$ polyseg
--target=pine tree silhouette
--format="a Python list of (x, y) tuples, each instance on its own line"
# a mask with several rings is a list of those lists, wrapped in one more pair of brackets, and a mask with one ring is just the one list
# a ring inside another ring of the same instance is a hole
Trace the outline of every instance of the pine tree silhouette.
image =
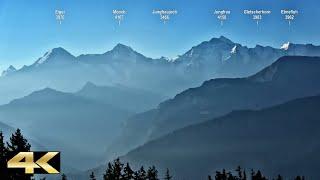
[(239, 179), (235, 176), (233, 176), (231, 172), (228, 172), (227, 175), (227, 180), (237, 180)]
[[(165, 178), (163, 179), (167, 180), (171, 180), (172, 179), (172, 175), (171, 177), (168, 167), (166, 170)], [(211, 176), (210, 177), (211, 179)]]
[(127, 163), (123, 170), (123, 171), (122, 179), (125, 180), (129, 180), (133, 179), (134, 173), (134, 172), (131, 168), (129, 164), (130, 163)]
[(234, 178), (231, 173), (232, 172), (228, 172), (228, 174), (224, 168), (222, 172), (222, 174), (220, 171), (216, 171), (215, 180), (234, 180)]
[[(17, 129), (16, 132), (11, 135), (9, 143), (7, 141), (7, 148), (8, 152), (15, 154), (19, 153), (20, 152), (29, 152), (31, 147), (31, 146), (28, 142), (23, 136), (20, 129)], [(9, 179), (13, 179), (13, 180), (17, 179), (22, 180), (30, 180), (32, 176), (32, 175), (25, 174), (24, 171), (9, 171)]]
[(113, 168), (111, 164), (112, 163), (108, 163), (108, 168), (107, 166), (106, 174), (104, 174), (104, 180), (114, 180)]
[(238, 166), (236, 170), (237, 173), (238, 171), (238, 176), (240, 180), (242, 180), (243, 179), (242, 174), (242, 170), (240, 166)]
[(31, 146), (23, 136), (20, 129), (17, 129), (15, 133), (10, 137), (10, 143), (7, 143), (8, 149), (9, 151), (14, 152), (26, 152), (30, 151)]
[(155, 167), (156, 166), (152, 166), (151, 168), (150, 166), (147, 172), (147, 179), (150, 180), (158, 180), (158, 172)]
[(122, 174), (123, 164), (121, 163), (119, 158), (118, 158), (114, 161), (113, 166), (113, 170), (114, 180), (120, 180), (122, 176)]
[(139, 174), (138, 171), (135, 171), (133, 175), (133, 180), (140, 180)]
[(222, 177), (222, 173), (220, 171), (216, 171), (215, 180), (222, 180), (223, 178)]
[(7, 167), (7, 149), (4, 141), (4, 137), (2, 132), (0, 132), (0, 170), (1, 178), (5, 179), (9, 179), (7, 168), (6, 165)]
[(141, 168), (137, 171), (134, 173), (134, 177), (132, 178), (135, 180), (147, 180), (146, 172), (145, 171), (143, 166), (141, 166)]
[(94, 173), (95, 172), (91, 172), (90, 176), (90, 180), (96, 180)]
[(259, 169), (257, 172), (258, 173), (254, 173), (252, 170), (252, 180), (267, 180), (262, 174)]
[(146, 172), (144, 169), (144, 167), (142, 166), (139, 171), (139, 176), (141, 179), (142, 180), (146, 180), (147, 179)]
[(212, 178), (209, 174), (208, 179), (208, 180), (212, 180)]

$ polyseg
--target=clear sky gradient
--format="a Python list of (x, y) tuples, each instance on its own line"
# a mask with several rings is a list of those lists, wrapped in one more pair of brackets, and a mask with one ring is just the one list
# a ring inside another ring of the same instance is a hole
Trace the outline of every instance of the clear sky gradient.
[[(184, 0), (0, 0), (0, 71), (12, 64), (17, 67), (30, 64), (50, 49), (57, 47), (63, 47), (75, 55), (94, 53), (103, 53), (109, 50), (118, 43), (126, 44), (145, 55), (154, 58), (164, 56), (172, 58), (185, 52), (193, 46), (203, 41), (223, 35), (234, 41), (251, 47), (257, 44), (279, 47), (285, 42), (320, 44), (320, 3), (316, 0)], [(272, 10), (272, 14), (264, 17), (257, 27), (255, 22), (249, 16), (243, 15), (243, 9), (259, 9)], [(153, 9), (178, 9), (178, 14), (174, 16), (165, 24), (159, 20), (159, 16), (151, 14)], [(280, 13), (280, 9), (299, 9), (299, 14), (290, 27)], [(228, 9), (232, 11), (228, 20), (221, 27), (219, 22), (213, 15), (213, 9)], [(128, 13), (120, 26), (114, 19), (112, 9), (125, 9)], [(56, 21), (54, 13), (56, 9), (66, 11), (65, 20), (60, 24)]]

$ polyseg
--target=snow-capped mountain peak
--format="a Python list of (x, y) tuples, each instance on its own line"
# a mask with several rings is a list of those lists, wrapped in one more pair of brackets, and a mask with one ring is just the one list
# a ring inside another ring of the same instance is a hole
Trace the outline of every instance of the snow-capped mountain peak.
[(113, 51), (122, 52), (126, 51), (129, 52), (127, 51), (132, 51), (134, 50), (130, 47), (120, 43), (116, 45), (112, 50)]
[(234, 43), (232, 41), (224, 36), (220, 36), (219, 39), (224, 42), (229, 43)]
[(42, 64), (46, 63), (50, 61), (54, 61), (65, 62), (71, 60), (73, 60), (75, 57), (63, 48), (61, 47), (57, 47), (59, 48), (54, 48), (48, 51), (40, 58), (33, 64), (37, 66), (38, 66)]
[(7, 75), (12, 73), (18, 70), (13, 66), (11, 64), (7, 69), (2, 72), (1, 76), (7, 76)]
[(9, 71), (16, 71), (17, 70), (14, 66), (10, 65), (7, 69)]
[(289, 49), (290, 43), (291, 42), (286, 42), (288, 43), (284, 43), (280, 48), (280, 49), (287, 50)]

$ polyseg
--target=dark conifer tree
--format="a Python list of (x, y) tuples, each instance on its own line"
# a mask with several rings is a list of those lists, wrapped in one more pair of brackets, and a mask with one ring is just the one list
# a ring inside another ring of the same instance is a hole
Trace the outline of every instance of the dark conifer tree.
[(252, 168), (251, 171), (251, 179), (253, 180), (253, 178), (255, 174), (254, 170)]
[(139, 170), (134, 173), (134, 178), (132, 179), (137, 180), (147, 180), (146, 170), (145, 172), (143, 165)]
[(96, 180), (94, 173), (95, 172), (91, 172), (90, 176), (90, 180)]
[[(168, 167), (166, 170), (165, 178), (163, 179), (167, 180), (171, 180), (172, 179), (172, 175), (171, 177)], [(207, 177), (209, 178), (210, 177), (211, 179), (211, 176)]]
[(20, 129), (17, 129), (15, 133), (10, 137), (10, 143), (7, 143), (8, 149), (9, 151), (14, 152), (26, 152), (30, 151), (31, 146), (28, 142), (23, 136)]
[(6, 168), (7, 164), (7, 149), (4, 141), (4, 137), (2, 132), (0, 132), (0, 170), (1, 178), (5, 179), (9, 179), (8, 175), (7, 166)]
[(229, 171), (228, 174), (224, 168), (222, 172), (222, 174), (220, 171), (216, 171), (216, 173), (215, 180), (229, 180), (230, 179), (231, 180), (232, 176), (233, 177), (231, 173)]
[(110, 162), (109, 164), (108, 162), (108, 168), (107, 166), (106, 174), (104, 174), (104, 180), (114, 180), (113, 167)]
[(252, 180), (267, 180), (262, 174), (259, 169), (256, 174), (255, 172), (254, 174), (253, 170), (252, 173), (253, 171), (252, 176)]
[(127, 163), (123, 170), (123, 172), (122, 179), (125, 180), (129, 180), (133, 179), (134, 175), (134, 172), (131, 168), (129, 164), (130, 163)]
[(211, 176), (209, 174), (208, 179), (209, 180), (213, 180)]
[(282, 176), (280, 175), (278, 175), (276, 179), (277, 180), (283, 180)]
[[(7, 141), (7, 147), (8, 153), (16, 154), (20, 152), (29, 152), (31, 147), (31, 146), (22, 134), (20, 129), (17, 129), (16, 132), (11, 135), (9, 143)], [(10, 171), (8, 172), (9, 176), (9, 179), (13, 179), (13, 180), (17, 179), (22, 180), (30, 180), (32, 176), (33, 175), (28, 175), (26, 174), (22, 171)]]
[(139, 171), (139, 176), (141, 179), (142, 180), (146, 180), (147, 179), (146, 172), (144, 169), (144, 167), (142, 166)]
[(121, 163), (119, 158), (115, 160), (114, 159), (113, 163), (108, 163), (108, 168), (107, 166), (106, 174), (104, 174), (104, 180), (120, 180), (122, 178), (122, 174), (123, 164)]
[(236, 176), (233, 176), (231, 172), (228, 172), (227, 174), (227, 178), (225, 179), (230, 180), (237, 180)]
[(135, 171), (133, 175), (133, 180), (140, 180), (139, 174), (138, 171)]
[(151, 168), (150, 166), (147, 172), (147, 179), (150, 180), (158, 180), (158, 172), (155, 167), (156, 166), (152, 166)]
[(121, 163), (119, 158), (117, 158), (113, 163), (113, 170), (114, 180), (119, 180), (121, 179), (122, 175), (123, 164)]
[(242, 174), (242, 170), (240, 166), (238, 166), (236, 170), (237, 173), (238, 171), (238, 176), (240, 180), (242, 180), (243, 179)]
[(220, 171), (216, 171), (215, 180), (221, 180), (222, 175)]
[(215, 180), (220, 180), (224, 179), (222, 178), (223, 176), (221, 172), (220, 171), (216, 171)]
[(222, 176), (222, 180), (226, 180), (227, 178), (227, 174), (225, 169), (223, 169)]

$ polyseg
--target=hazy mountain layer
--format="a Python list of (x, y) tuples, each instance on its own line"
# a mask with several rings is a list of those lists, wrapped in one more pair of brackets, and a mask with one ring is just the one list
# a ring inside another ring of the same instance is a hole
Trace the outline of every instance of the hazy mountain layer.
[(155, 108), (162, 101), (166, 98), (156, 93), (150, 92), (150, 91), (133, 88), (123, 86), (119, 85), (113, 86), (98, 86), (93, 84), (89, 82), (79, 91), (75, 93), (76, 95), (88, 98), (99, 102), (103, 102), (108, 104), (112, 104), (113, 106), (118, 107), (122, 109), (125, 109), (131, 112), (142, 112), (147, 110), (151, 108)]
[(35, 92), (23, 98), (14, 100), (8, 104), (0, 106), (0, 121), (8, 124), (12, 126), (21, 128), (25, 133), (37, 138), (37, 141), (41, 143), (44, 147), (50, 150), (57, 150), (62, 152), (62, 165), (77, 168), (88, 168), (94, 166), (99, 162), (103, 162), (105, 158), (105, 150), (108, 145), (119, 133), (122, 121), (132, 114), (132, 113), (114, 106), (82, 97), (69, 93), (60, 92), (52, 89), (46, 88)]
[(189, 89), (179, 94), (172, 99), (164, 102), (160, 104), (159, 108), (148, 112), (136, 115), (129, 120), (123, 130), (122, 136), (115, 141), (114, 145), (108, 149), (111, 154), (123, 153), (148, 141), (164, 135), (183, 127), (201, 122), (224, 115), (234, 110), (251, 109), (259, 109), (279, 104), (297, 98), (320, 94), (320, 81), (318, 77), (320, 76), (320, 58), (312, 57), (297, 57), (285, 57), (281, 58), (270, 66), (256, 74), (247, 78), (237, 78), (231, 79), (229, 78), (215, 79), (204, 82), (202, 86)]

